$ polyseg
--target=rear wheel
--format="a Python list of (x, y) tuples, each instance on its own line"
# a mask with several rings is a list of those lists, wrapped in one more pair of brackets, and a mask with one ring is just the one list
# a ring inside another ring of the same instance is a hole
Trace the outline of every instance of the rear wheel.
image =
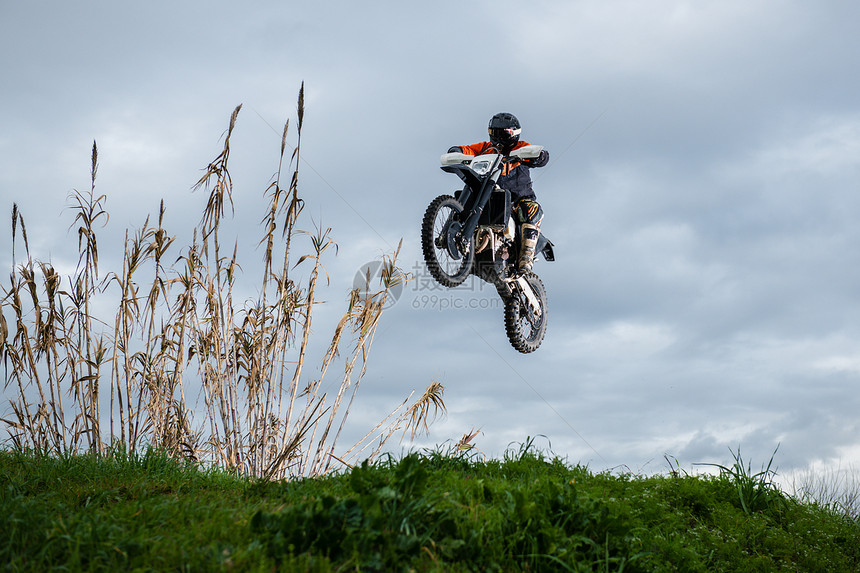
[(548, 312), (546, 292), (543, 283), (535, 273), (526, 273), (523, 278), (527, 283), (538, 303), (538, 309), (534, 308), (520, 285), (513, 283), (511, 296), (503, 298), (505, 305), (505, 322), (506, 332), (510, 342), (515, 349), (522, 353), (529, 353), (538, 349), (541, 344), (546, 332)]
[(456, 236), (456, 231), (462, 226), (455, 216), (463, 212), (464, 208), (455, 198), (449, 195), (442, 195), (433, 200), (425, 212), (422, 224), (421, 239), (424, 259), (432, 276), (442, 285), (452, 287), (462, 284), (470, 273), (474, 264), (474, 251), (473, 236), (461, 241)]

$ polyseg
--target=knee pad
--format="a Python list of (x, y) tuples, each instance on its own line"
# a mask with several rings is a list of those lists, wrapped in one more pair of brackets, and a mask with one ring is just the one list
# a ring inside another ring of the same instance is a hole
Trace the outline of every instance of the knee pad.
[(539, 225), (543, 216), (543, 212), (540, 204), (535, 201), (527, 199), (524, 199), (517, 203), (517, 210), (521, 223), (526, 223), (535, 225)]

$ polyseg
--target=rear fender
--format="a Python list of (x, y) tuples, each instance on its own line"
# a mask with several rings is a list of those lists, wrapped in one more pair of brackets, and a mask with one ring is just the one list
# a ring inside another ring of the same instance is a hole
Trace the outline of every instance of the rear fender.
[(538, 239), (536, 246), (536, 251), (543, 254), (543, 255), (546, 260), (551, 262), (555, 260), (553, 247), (554, 245), (546, 236), (541, 233)]

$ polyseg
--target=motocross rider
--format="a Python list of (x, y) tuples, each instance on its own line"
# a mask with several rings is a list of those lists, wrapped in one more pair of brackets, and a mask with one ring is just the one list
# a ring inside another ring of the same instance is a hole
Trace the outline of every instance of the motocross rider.
[[(543, 213), (533, 190), (529, 169), (533, 167), (543, 167), (548, 163), (549, 155), (546, 150), (541, 150), (539, 157), (512, 161), (505, 164), (498, 182), (499, 187), (510, 191), (513, 211), (519, 224), (521, 244), (520, 255), (517, 264), (519, 271), (523, 273), (531, 271), (533, 264)], [(450, 147), (449, 153), (457, 152), (475, 156), (494, 152), (507, 156), (514, 150), (530, 144), (519, 140), (521, 129), (518, 119), (511, 113), (498, 113), (491, 118), (488, 128), (490, 142), (482, 142), (470, 145)]]

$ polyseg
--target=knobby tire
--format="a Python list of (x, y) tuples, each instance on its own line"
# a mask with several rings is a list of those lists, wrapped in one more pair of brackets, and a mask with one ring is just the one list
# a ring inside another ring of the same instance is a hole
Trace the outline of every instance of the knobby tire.
[(548, 309), (546, 292), (543, 283), (535, 273), (526, 273), (525, 278), (538, 298), (541, 314), (539, 320), (535, 317), (524, 295), (515, 288), (512, 296), (504, 298), (505, 307), (504, 312), (505, 327), (509, 341), (516, 350), (522, 353), (531, 353), (539, 348), (545, 336), (548, 316)]
[[(441, 195), (432, 201), (426, 210), (422, 222), (421, 241), (424, 258), (431, 276), (442, 285), (448, 287), (454, 287), (463, 283), (470, 273), (474, 265), (474, 249), (473, 238), (469, 238), (465, 252), (458, 261), (450, 256), (445, 245), (440, 246), (435, 242), (440, 235), (439, 221), (448, 221), (453, 213), (462, 213), (464, 208), (455, 198), (449, 195)], [(446, 210), (450, 214), (445, 216)]]

